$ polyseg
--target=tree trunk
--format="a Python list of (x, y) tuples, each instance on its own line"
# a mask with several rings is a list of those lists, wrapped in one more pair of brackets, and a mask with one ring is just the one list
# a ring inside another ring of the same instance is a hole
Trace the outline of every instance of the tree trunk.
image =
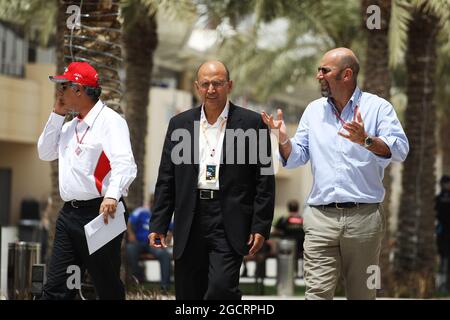
[[(388, 100), (390, 99), (391, 80), (389, 66), (389, 54), (388, 39), (389, 25), (391, 10), (391, 0), (362, 0), (362, 6), (363, 16), (365, 17), (363, 27), (367, 33), (366, 61), (365, 66), (364, 82), (363, 87), (369, 92), (375, 94)], [(366, 25), (367, 15), (366, 10), (369, 5), (376, 5), (380, 7), (381, 15), (381, 29), (368, 29)]]
[(81, 10), (81, 28), (72, 30), (66, 28), (65, 39), (65, 46), (64, 57), (67, 64), (73, 61), (83, 61), (88, 62), (94, 66), (98, 72), (102, 89), (101, 99), (110, 107), (123, 114), (120, 104), (122, 96), (122, 91), (121, 84), (118, 72), (122, 64), (122, 55), (120, 42), (121, 34), (121, 24), (119, 20), (119, 0), (89, 0), (87, 1), (77, 0), (65, 2), (66, 6), (73, 5), (79, 6)]
[[(48, 213), (49, 228), (48, 233), (46, 259), (48, 262), (51, 255), (55, 233), (55, 228), (56, 222), (59, 212), (63, 205), (63, 202), (60, 196), (59, 189), (59, 179), (58, 160), (50, 162), (51, 172), (51, 192)], [(66, 66), (64, 59), (64, 36), (67, 31), (66, 23), (67, 17), (65, 12), (67, 7), (62, 0), (54, 0), (58, 8), (57, 12), (55, 41), (56, 45), (55, 52), (56, 50), (56, 74), (62, 74)], [(56, 85), (55, 87), (55, 97), (56, 95)]]
[(144, 7), (137, 9), (138, 16), (131, 19), (125, 14), (124, 25), (123, 40), (125, 51), (125, 69), (126, 73), (124, 98), (126, 107), (125, 114), (130, 130), (130, 135), (133, 152), (138, 169), (137, 177), (130, 188), (127, 200), (128, 208), (133, 209), (143, 205), (144, 195), (145, 161), (147, 128), (148, 118), (149, 93), (151, 85), (151, 78), (153, 66), (153, 55), (158, 43), (156, 18), (155, 13), (150, 17)]
[[(445, 174), (450, 175), (450, 145), (448, 142), (450, 130), (450, 112), (446, 110), (441, 113), (439, 119), (439, 128), (440, 144), (439, 144), (442, 154), (442, 173)], [(449, 104), (445, 107), (442, 109), (448, 109)]]
[[(366, 18), (363, 21), (363, 28), (367, 33), (367, 40), (366, 55), (363, 90), (375, 94), (389, 101), (390, 97), (391, 80), (389, 66), (389, 57), (388, 36), (391, 11), (391, 0), (362, 0), (362, 16)], [(380, 262), (382, 289), (377, 293), (382, 296), (389, 296), (391, 292), (392, 274), (392, 270), (389, 259), (391, 250), (390, 249), (391, 238), (390, 233), (390, 224), (389, 222), (391, 214), (389, 209), (389, 205), (391, 200), (391, 189), (392, 182), (390, 166), (385, 169), (385, 176), (383, 181), (385, 189), (385, 197), (383, 203), (384, 210), (386, 217), (386, 232), (383, 239), (380, 257)], [(380, 8), (381, 24), (381, 29), (368, 29), (366, 23), (368, 16), (366, 10), (371, 5), (376, 5)]]
[(407, 90), (408, 104), (405, 116), (405, 129), (410, 145), (410, 152), (404, 164), (402, 181), (403, 191), (401, 199), (399, 216), (397, 249), (395, 259), (395, 272), (398, 282), (397, 295), (427, 298), (433, 294), (434, 290), (435, 245), (434, 232), (435, 217), (433, 208), (435, 193), (435, 182), (436, 134), (435, 130), (436, 110), (434, 102), (436, 63), (437, 59), (436, 44), (436, 39), (439, 29), (438, 20), (432, 12), (425, 13), (422, 6), (413, 11), (413, 20), (409, 22), (408, 35), (408, 43), (406, 55), (407, 77)]

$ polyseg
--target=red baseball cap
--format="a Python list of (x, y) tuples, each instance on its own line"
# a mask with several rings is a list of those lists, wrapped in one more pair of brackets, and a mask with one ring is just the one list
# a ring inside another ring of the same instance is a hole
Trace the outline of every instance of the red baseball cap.
[(98, 79), (99, 77), (97, 72), (89, 63), (85, 62), (73, 62), (68, 65), (63, 74), (58, 76), (49, 76), (49, 79), (54, 82), (59, 83), (71, 82), (80, 84), (84, 86), (99, 87)]

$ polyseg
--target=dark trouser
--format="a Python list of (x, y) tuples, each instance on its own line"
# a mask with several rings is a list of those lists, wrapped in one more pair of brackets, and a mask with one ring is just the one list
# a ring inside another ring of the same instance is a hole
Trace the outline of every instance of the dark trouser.
[(239, 289), (239, 274), (243, 259), (243, 257), (235, 252), (226, 238), (222, 218), (220, 203), (218, 199), (212, 200), (198, 200), (195, 216), (191, 228), (188, 242), (181, 258), (175, 261), (175, 283), (176, 299), (189, 300), (216, 300), (220, 299), (231, 300), (240, 300), (242, 295)]
[[(96, 205), (85, 207), (73, 208), (70, 203), (66, 203), (61, 210), (56, 223), (55, 237), (47, 277), (47, 281), (44, 288), (42, 299), (54, 300), (65, 299), (73, 299), (76, 293), (76, 289), (69, 289), (67, 283), (68, 278), (74, 275), (74, 273), (67, 273), (69, 266), (78, 266), (83, 274), (85, 269), (87, 269), (93, 281), (99, 299), (109, 300), (118, 299), (125, 299), (125, 292), (123, 284), (120, 279), (121, 251), (121, 243), (123, 234), (119, 235), (107, 244), (89, 256), (84, 229), (84, 225), (99, 215), (99, 209), (101, 202), (100, 199)], [(129, 214), (126, 212), (126, 220)]]

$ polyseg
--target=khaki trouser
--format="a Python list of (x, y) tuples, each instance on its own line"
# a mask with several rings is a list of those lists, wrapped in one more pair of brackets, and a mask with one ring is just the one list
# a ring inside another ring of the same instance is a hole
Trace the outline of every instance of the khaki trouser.
[(386, 222), (381, 205), (377, 204), (363, 204), (351, 209), (339, 209), (320, 206), (307, 206), (303, 215), (305, 236), (304, 247), (304, 275), (306, 287), (305, 299), (333, 299), (337, 283), (342, 272), (347, 299), (376, 299), (376, 289), (372, 282), (374, 270), (379, 271), (378, 264), (382, 238), (384, 234)]

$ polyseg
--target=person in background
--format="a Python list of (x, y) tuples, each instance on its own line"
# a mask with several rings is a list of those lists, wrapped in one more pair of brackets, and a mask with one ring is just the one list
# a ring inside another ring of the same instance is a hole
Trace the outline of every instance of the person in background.
[(439, 277), (441, 284), (439, 289), (443, 292), (447, 292), (450, 291), (450, 285), (449, 276), (450, 272), (449, 268), (450, 246), (450, 176), (446, 175), (443, 175), (440, 180), (441, 190), (435, 201), (435, 206), (437, 222), (436, 231), (436, 237), (438, 253), (440, 258), (439, 271)]
[[(133, 211), (129, 218), (127, 229), (127, 246), (126, 244), (127, 261), (132, 273), (137, 279), (140, 282), (144, 282), (146, 278), (144, 271), (139, 265), (139, 258), (142, 253), (150, 253), (159, 261), (161, 278), (160, 287), (162, 293), (168, 293), (170, 285), (170, 279), (172, 255), (168, 248), (152, 248), (148, 243), (149, 230), (154, 200), (154, 196), (153, 193), (150, 197), (150, 201), (149, 206), (145, 206), (137, 208)], [(172, 223), (169, 227), (169, 237), (172, 231)]]
[(290, 200), (287, 205), (288, 212), (288, 216), (283, 216), (278, 219), (274, 227), (273, 236), (277, 236), (284, 239), (290, 239), (296, 241), (296, 262), (294, 266), (297, 274), (298, 268), (298, 264), (302, 265), (303, 261), (303, 245), (305, 234), (303, 228), (303, 219), (299, 212), (299, 204), (297, 200)]

